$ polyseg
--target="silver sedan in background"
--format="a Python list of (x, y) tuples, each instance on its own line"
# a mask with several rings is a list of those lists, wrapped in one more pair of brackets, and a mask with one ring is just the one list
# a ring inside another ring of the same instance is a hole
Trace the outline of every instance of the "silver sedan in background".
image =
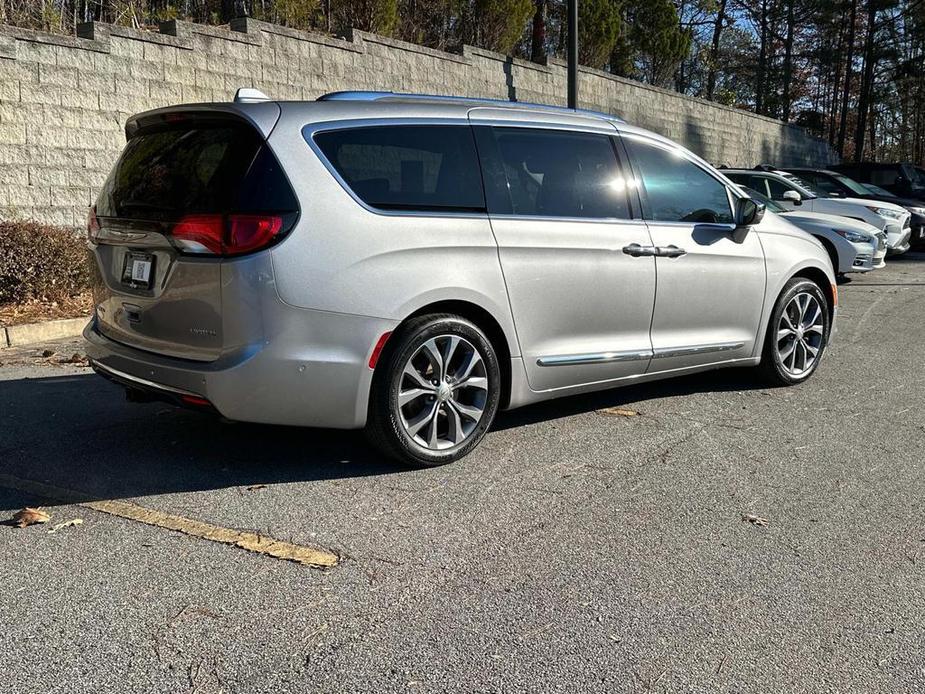
[(764, 204), (767, 210), (783, 216), (786, 220), (815, 237), (822, 243), (829, 255), (834, 269), (837, 275), (856, 272), (866, 272), (884, 267), (887, 250), (887, 237), (885, 232), (865, 222), (835, 215), (809, 212), (786, 208), (758, 192), (747, 188), (744, 191), (753, 199)]

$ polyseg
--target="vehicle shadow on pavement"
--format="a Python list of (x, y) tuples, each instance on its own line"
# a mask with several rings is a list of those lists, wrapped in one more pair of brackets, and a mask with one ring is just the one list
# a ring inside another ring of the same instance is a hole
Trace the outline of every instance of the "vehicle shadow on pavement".
[(506, 429), (558, 419), (614, 407), (632, 408), (635, 402), (662, 398), (713, 392), (726, 392), (752, 390), (763, 390), (769, 387), (751, 368), (730, 368), (686, 376), (670, 378), (546, 401), (501, 414), (495, 424), (494, 429)]
[[(4, 476), (79, 492), (91, 499), (127, 498), (178, 492), (200, 491), (264, 484), (313, 481), (402, 473), (409, 468), (383, 457), (367, 445), (362, 433), (224, 422), (218, 418), (157, 403), (126, 403), (122, 389), (89, 372), (85, 374), (0, 381), (0, 487), (14, 486), (2, 483)], [(34, 495), (23, 492), (15, 505), (23, 506), (40, 502)]]
[[(127, 403), (120, 388), (89, 372), (84, 375), (53, 376), (0, 382), (0, 487), (16, 486), (9, 480), (26, 480), (76, 492), (88, 499), (112, 499), (283, 483), (317, 481), (408, 473), (411, 468), (381, 456), (367, 444), (361, 432), (311, 429), (225, 422), (211, 416), (180, 409), (161, 403)], [(494, 429), (508, 429), (619, 405), (630, 405), (633, 401), (708, 391), (740, 390), (756, 386), (747, 371), (735, 369), (556, 400), (500, 414)], [(41, 503), (32, 492), (13, 492), (13, 507)]]

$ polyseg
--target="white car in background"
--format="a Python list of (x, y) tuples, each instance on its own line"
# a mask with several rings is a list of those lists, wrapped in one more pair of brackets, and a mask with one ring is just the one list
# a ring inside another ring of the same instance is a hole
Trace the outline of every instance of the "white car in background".
[(757, 169), (721, 169), (722, 173), (737, 184), (756, 191), (788, 209), (839, 216), (867, 223), (887, 233), (887, 255), (903, 253), (909, 249), (911, 232), (911, 214), (904, 208), (892, 203), (854, 198), (818, 197), (798, 177), (786, 172), (761, 168)]
[(886, 233), (867, 223), (840, 216), (797, 210), (790, 210), (754, 190), (743, 187), (744, 192), (758, 202), (765, 204), (766, 210), (781, 215), (788, 221), (818, 239), (825, 248), (831, 258), (833, 267), (837, 275), (855, 272), (866, 272), (884, 267), (887, 248)]

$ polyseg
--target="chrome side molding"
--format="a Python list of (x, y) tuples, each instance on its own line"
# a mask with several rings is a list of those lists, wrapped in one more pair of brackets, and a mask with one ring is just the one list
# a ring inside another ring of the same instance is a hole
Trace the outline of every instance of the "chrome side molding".
[(653, 350), (639, 350), (548, 356), (538, 358), (536, 364), (541, 367), (566, 366), (633, 361), (655, 358), (669, 358), (715, 352), (733, 351), (744, 347), (745, 342), (731, 342), (715, 343), (669, 348), (660, 348)]
[(745, 342), (732, 342), (716, 343), (670, 348), (664, 348), (654, 349), (653, 358), (667, 358), (700, 354), (705, 353), (731, 351), (744, 347)]
[(652, 358), (652, 350), (633, 351), (611, 352), (550, 356), (537, 359), (537, 364), (543, 367), (606, 363), (641, 360)]

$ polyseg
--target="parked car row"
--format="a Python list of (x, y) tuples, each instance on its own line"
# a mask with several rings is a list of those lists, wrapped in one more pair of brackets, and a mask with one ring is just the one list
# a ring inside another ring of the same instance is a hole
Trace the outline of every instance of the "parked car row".
[[(867, 272), (884, 266), (886, 256), (902, 254), (912, 247), (925, 245), (925, 202), (914, 197), (899, 197), (890, 191), (870, 183), (863, 183), (843, 173), (844, 169), (861, 178), (881, 181), (897, 190), (902, 189), (925, 197), (925, 187), (910, 187), (905, 185), (906, 178), (919, 175), (913, 167), (907, 165), (873, 164), (851, 164), (825, 169), (803, 167), (780, 169), (764, 166), (747, 169), (722, 168), (723, 173), (775, 213), (784, 214), (789, 221), (819, 239), (829, 255), (836, 273)], [(889, 177), (886, 172), (895, 172)]]

